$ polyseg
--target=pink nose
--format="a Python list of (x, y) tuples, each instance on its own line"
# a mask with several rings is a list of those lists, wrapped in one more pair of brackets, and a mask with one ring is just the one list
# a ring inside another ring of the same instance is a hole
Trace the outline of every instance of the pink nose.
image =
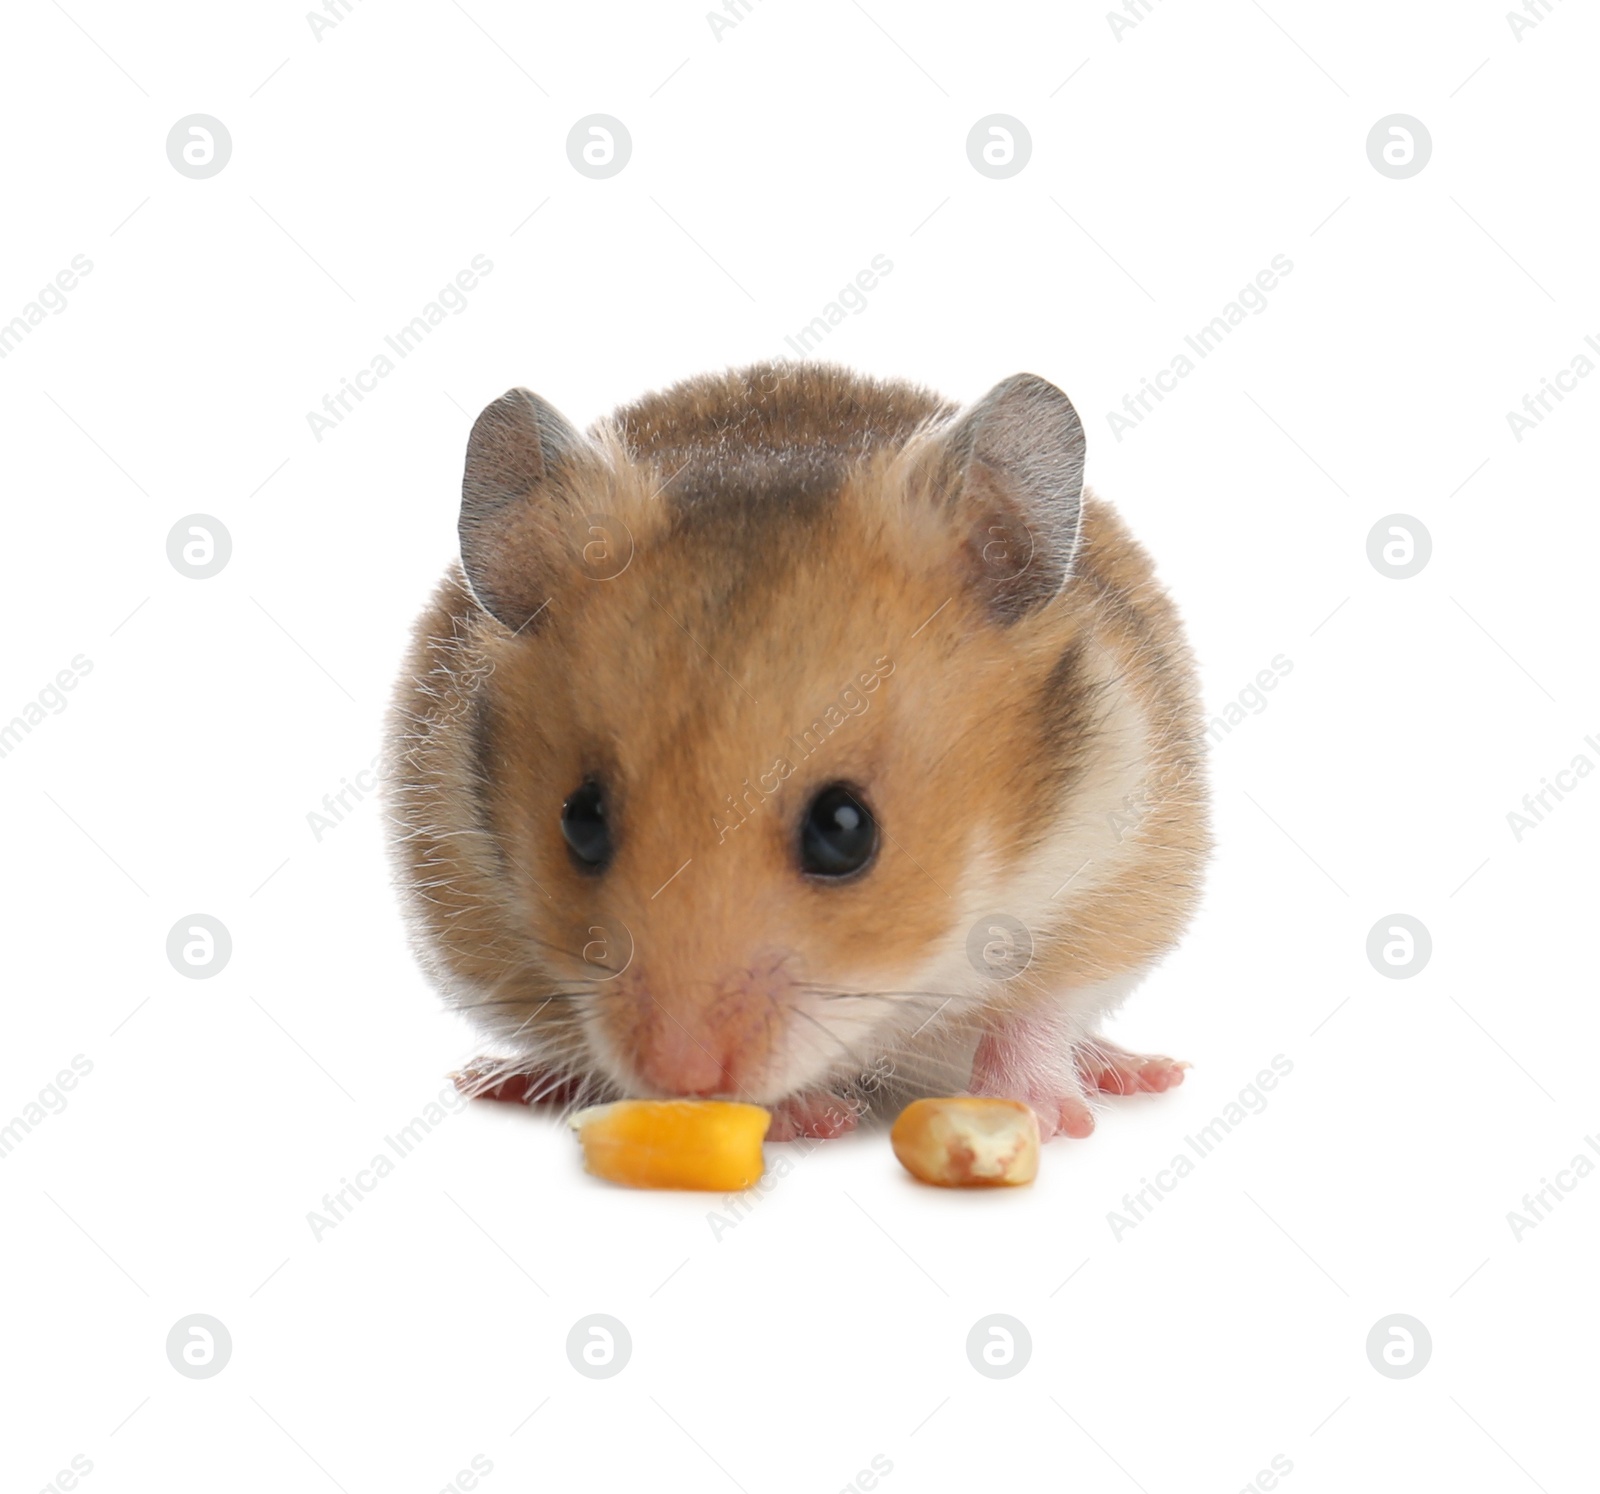
[(640, 1054), (637, 1063), (640, 1075), (646, 1084), (669, 1095), (690, 1097), (737, 1092), (738, 1083), (735, 1071), (739, 1065), (724, 1036), (713, 1032), (693, 1032), (670, 1020), (657, 1025)]

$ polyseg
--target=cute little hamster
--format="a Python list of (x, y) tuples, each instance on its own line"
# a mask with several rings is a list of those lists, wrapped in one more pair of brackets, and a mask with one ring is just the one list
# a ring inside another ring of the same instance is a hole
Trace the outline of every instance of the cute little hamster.
[(773, 1109), (772, 1140), (850, 1128), (873, 1088), (1003, 1096), (1034, 1107), (1044, 1135), (1090, 1133), (1093, 1094), (1166, 1090), (1185, 1065), (1127, 1052), (1099, 1036), (1100, 1025), (1178, 938), (1196, 903), (1210, 843), (1196, 674), (1180, 623), (1145, 554), (1109, 508), (1083, 488), (1085, 433), (1068, 397), (1040, 377), (1019, 373), (963, 408), (918, 387), (823, 365), (773, 364), (695, 378), (627, 405), (582, 433), (538, 395), (515, 388), (482, 411), (469, 437), (459, 525), (460, 553), (419, 622), (392, 710), (387, 773), (398, 878), (429, 973), (502, 1053), (488, 1081), (516, 1075), (527, 1097), (706, 1096), (750, 1101)]

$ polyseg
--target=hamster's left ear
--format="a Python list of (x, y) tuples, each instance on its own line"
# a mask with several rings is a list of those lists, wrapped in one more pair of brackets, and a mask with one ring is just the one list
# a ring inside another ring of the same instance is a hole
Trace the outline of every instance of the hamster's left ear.
[(558, 410), (533, 392), (515, 387), (486, 407), (475, 422), (468, 442), (458, 529), (464, 574), (479, 605), (515, 633), (537, 622), (558, 583), (571, 571), (582, 488), (601, 463), (595, 448)]
[(992, 617), (1005, 626), (1052, 599), (1068, 581), (1078, 546), (1086, 442), (1082, 424), (1069, 398), (1059, 389), (1039, 376), (1023, 373), (1007, 378), (955, 417), (939, 436), (938, 484), (946, 506), (964, 531), (962, 560)]

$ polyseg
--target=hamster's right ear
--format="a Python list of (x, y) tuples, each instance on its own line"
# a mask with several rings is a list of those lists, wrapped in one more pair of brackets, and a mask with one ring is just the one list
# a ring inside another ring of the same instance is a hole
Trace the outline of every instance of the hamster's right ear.
[(574, 503), (581, 478), (594, 473), (602, 462), (598, 450), (553, 406), (526, 389), (514, 388), (486, 407), (476, 420), (469, 437), (458, 528), (463, 569), (476, 600), (496, 619), (516, 633), (530, 626), (549, 601), (564, 569), (561, 561), (570, 544), (566, 532), (583, 505)]
[(1019, 374), (1000, 382), (938, 433), (934, 453), (935, 482), (947, 512), (955, 517), (963, 534), (962, 552), (969, 578), (995, 621), (1006, 626), (1053, 599), (1068, 581), (1078, 549), (1086, 441), (1082, 423), (1066, 394), (1036, 374)]

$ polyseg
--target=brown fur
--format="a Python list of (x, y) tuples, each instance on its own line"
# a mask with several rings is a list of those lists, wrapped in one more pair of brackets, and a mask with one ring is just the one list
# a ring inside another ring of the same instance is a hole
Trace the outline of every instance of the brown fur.
[[(1177, 619), (1143, 551), (1108, 507), (1087, 495), (1071, 580), (1051, 601), (1001, 622), (973, 581), (974, 511), (952, 495), (936, 447), (956, 408), (924, 391), (823, 367), (764, 367), (694, 380), (625, 408), (590, 432), (601, 457), (508, 565), (552, 577), (538, 623), (516, 634), (483, 611), (454, 567), (422, 617), (396, 693), (388, 771), (399, 873), (433, 972), (498, 1038), (609, 1093), (701, 1089), (765, 1099), (852, 1079), (887, 1050), (916, 1078), (913, 1052), (984, 1030), (989, 1015), (1023, 1011), (1143, 970), (1172, 946), (1194, 907), (1208, 842), (1195, 672)], [(885, 835), (874, 865), (839, 884), (805, 878), (795, 864), (796, 825), (815, 790), (838, 780), (862, 789)], [(598, 878), (575, 867), (559, 829), (561, 803), (590, 774), (604, 779), (616, 859)], [(974, 919), (1009, 912), (1032, 930), (1035, 954), (1023, 978), (981, 982), (964, 954)], [(619, 576), (595, 581), (568, 559), (590, 534), (584, 514), (606, 514), (631, 536), (632, 558)]]

